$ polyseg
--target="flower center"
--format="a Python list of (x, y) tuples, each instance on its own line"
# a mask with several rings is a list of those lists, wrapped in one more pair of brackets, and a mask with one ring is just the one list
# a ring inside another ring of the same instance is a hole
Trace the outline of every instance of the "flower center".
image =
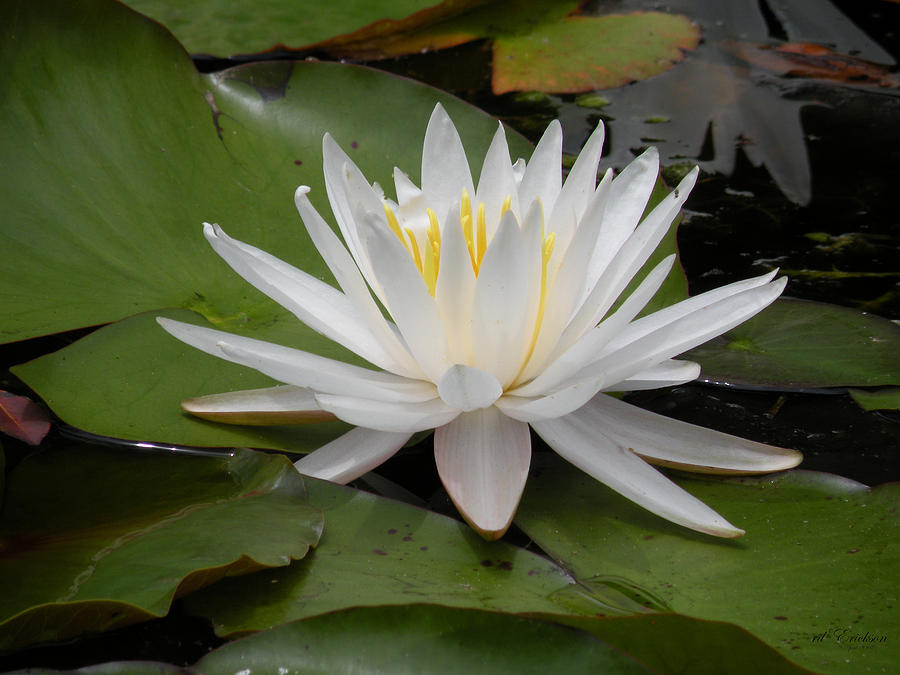
[[(409, 252), (425, 282), (431, 295), (434, 296), (440, 264), (441, 238), (441, 229), (436, 213), (430, 208), (425, 208), (429, 223), (424, 236), (424, 246), (420, 246), (419, 239), (411, 228), (401, 226), (395, 213), (388, 204), (384, 202), (384, 209), (388, 225)], [(477, 278), (488, 243), (484, 203), (480, 203), (473, 213), (472, 203), (467, 190), (463, 190), (460, 205), (460, 224), (474, 273)], [(544, 234), (542, 224), (542, 254), (541, 305), (539, 311), (538, 327), (542, 316), (547, 276), (547, 266), (553, 250), (556, 233)], [(502, 206), (500, 215), (501, 219), (511, 207), (511, 196), (507, 196)]]
[[(411, 227), (402, 227), (395, 213), (388, 204), (384, 202), (384, 209), (388, 225), (410, 254), (425, 282), (430, 294), (435, 297), (438, 274), (440, 266), (442, 229), (437, 216), (431, 208), (426, 208), (428, 227), (417, 234)], [(459, 226), (462, 231), (475, 277), (478, 276), (488, 244), (484, 202), (479, 204), (474, 210), (467, 190), (463, 190), (460, 205)], [(553, 281), (549, 277), (549, 263), (553, 253), (556, 236), (554, 232), (546, 233), (542, 216), (541, 233), (541, 271), (539, 299), (530, 342), (525, 354), (519, 374), (514, 379), (518, 379), (531, 357), (537, 343), (544, 317), (549, 285)], [(507, 196), (501, 208), (501, 219), (511, 207), (511, 197)]]

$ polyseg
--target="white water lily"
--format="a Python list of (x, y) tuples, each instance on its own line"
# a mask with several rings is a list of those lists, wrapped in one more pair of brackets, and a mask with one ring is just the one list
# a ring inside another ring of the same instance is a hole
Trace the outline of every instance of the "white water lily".
[(204, 224), (204, 234), (215, 250), (236, 272), (317, 331), (361, 356), (379, 370), (344, 363), (295, 349), (162, 318), (160, 324), (174, 336), (210, 354), (253, 368), (285, 384), (279, 387), (214, 395), (184, 401), (187, 411), (206, 418), (239, 423), (290, 423), (332, 415), (357, 427), (295, 463), (301, 473), (340, 482), (353, 480), (390, 458), (416, 432), (434, 428), (435, 459), (440, 478), (460, 513), (484, 538), (498, 538), (508, 529), (524, 488), (531, 458), (530, 426), (562, 457), (643, 507), (678, 524), (714, 535), (733, 538), (744, 533), (644, 461), (701, 472), (756, 473), (784, 470), (800, 463), (799, 453), (738, 438), (646, 412), (601, 392), (649, 389), (685, 383), (699, 376), (698, 364), (672, 358), (728, 330), (760, 311), (780, 294), (786, 281), (768, 274), (713, 290), (636, 319), (664, 281), (674, 262), (673, 254), (654, 267), (616, 309), (614, 305), (660, 242), (696, 180), (696, 169), (641, 220), (658, 175), (658, 153), (649, 149), (614, 178), (610, 170), (597, 182), (597, 170), (603, 139), (602, 125), (592, 134), (563, 185), (561, 166), (562, 133), (558, 121), (549, 126), (528, 162), (511, 163), (502, 125), (494, 136), (475, 187), (458, 133), (442, 107), (437, 105), (428, 124), (423, 149), (421, 188), (395, 168), (396, 202), (383, 196), (328, 134), (323, 141), (326, 190), (343, 244), (307, 199), (308, 187), (297, 188), (295, 202), (310, 236), (339, 285), (337, 289), (256, 248), (228, 237), (218, 225)]

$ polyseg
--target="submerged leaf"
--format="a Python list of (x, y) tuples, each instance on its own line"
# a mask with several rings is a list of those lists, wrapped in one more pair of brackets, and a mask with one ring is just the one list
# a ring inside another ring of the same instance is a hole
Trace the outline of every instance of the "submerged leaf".
[(50, 419), (45, 409), (27, 397), (19, 396), (0, 390), (0, 431), (23, 441), (31, 445), (39, 445), (50, 429)]

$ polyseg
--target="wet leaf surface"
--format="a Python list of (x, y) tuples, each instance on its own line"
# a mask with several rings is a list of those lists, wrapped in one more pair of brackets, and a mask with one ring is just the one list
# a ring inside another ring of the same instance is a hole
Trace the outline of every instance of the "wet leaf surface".
[(768, 477), (713, 480), (677, 478), (679, 484), (748, 533), (738, 540), (718, 540), (681, 529), (632, 504), (554, 456), (546, 456), (536, 466), (515, 522), (579, 581), (599, 575), (630, 580), (643, 593), (679, 613), (705, 619), (736, 623), (779, 650), (785, 657), (817, 672), (865, 672), (888, 667), (898, 656), (898, 648), (889, 637), (898, 629), (893, 571), (900, 562), (900, 547), (897, 543), (900, 487), (890, 484), (873, 489), (834, 475), (796, 470)]
[(220, 457), (146, 453), (72, 444), (56, 450), (35, 452), (20, 462), (10, 474), (0, 520), (0, 575), (4, 580), (4, 591), (0, 598), (0, 651), (15, 650), (36, 642), (59, 641), (88, 632), (104, 630), (167, 614), (172, 599), (229, 576), (289, 563), (305, 556), (322, 532), (322, 512), (308, 504), (303, 480), (285, 459), (244, 450)]

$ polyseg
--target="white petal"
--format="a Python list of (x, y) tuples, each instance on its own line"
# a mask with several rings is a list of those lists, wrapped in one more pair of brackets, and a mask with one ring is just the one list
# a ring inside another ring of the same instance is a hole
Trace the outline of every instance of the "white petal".
[(447, 341), (450, 359), (457, 363), (470, 362), (472, 357), (472, 307), (476, 279), (461, 227), (454, 226), (460, 216), (455, 208), (449, 213), (448, 222), (452, 224), (442, 230), (440, 261), (434, 297), (438, 307)]
[(459, 410), (449, 407), (439, 398), (419, 403), (394, 402), (348, 396), (339, 396), (327, 394), (319, 394), (316, 399), (321, 408), (332, 413), (345, 422), (359, 426), (385, 431), (412, 432), (435, 428), (447, 423), (460, 414)]
[[(572, 316), (557, 346), (558, 351), (566, 349), (588, 330), (598, 323), (658, 246), (696, 181), (698, 172), (696, 168), (683, 179), (679, 185), (656, 206), (628, 239), (605, 269), (579, 308)], [(604, 236), (601, 231), (597, 246), (603, 246)]]
[(440, 477), (450, 497), (467, 522), (486, 539), (498, 539), (507, 530), (520, 500), (526, 482), (531, 456), (531, 442), (528, 425), (507, 418), (495, 408), (491, 407), (462, 414), (452, 422), (436, 429), (434, 442), (436, 463)]
[(547, 213), (548, 219), (547, 223), (548, 231), (557, 232), (557, 245), (565, 249), (569, 244), (576, 225), (581, 219), (597, 183), (597, 171), (604, 141), (604, 128), (601, 122), (595, 129), (582, 149), (567, 177), (552, 210)]
[(287, 385), (265, 388), (230, 392), (185, 399), (181, 403), (183, 409), (198, 417), (218, 422), (245, 425), (288, 425), (335, 420), (334, 416), (320, 408), (316, 402), (314, 393), (311, 389)]
[(321, 334), (353, 351), (371, 362), (385, 362), (386, 354), (378, 339), (374, 337), (352, 302), (340, 291), (316, 278), (254, 247), (229, 237), (219, 226), (204, 223), (204, 234), (216, 252), (243, 278), (291, 312), (304, 323)]
[(295, 193), (295, 203), (314, 244), (347, 297), (355, 308), (373, 336), (383, 348), (383, 354), (371, 353), (368, 360), (377, 366), (407, 377), (421, 378), (422, 371), (396, 333), (396, 327), (388, 322), (372, 297), (358, 268), (347, 250), (311, 204), (307, 196), (309, 188), (301, 185)]
[[(608, 387), (666, 359), (674, 357), (719, 335), (742, 323), (773, 302), (783, 290), (787, 279), (783, 278), (768, 284), (742, 292), (696, 310), (675, 320), (658, 326), (651, 332), (645, 332), (639, 324), (640, 320), (632, 324), (598, 353), (597, 360), (585, 367), (582, 372), (585, 378), (604, 376)], [(629, 330), (633, 326), (639, 326), (635, 331)]]
[(525, 173), (519, 186), (519, 200), (521, 206), (528, 207), (535, 199), (539, 199), (546, 214), (550, 214), (561, 190), (562, 178), (562, 167), (561, 163), (562, 147), (562, 129), (558, 120), (554, 120), (550, 124), (539, 141), (530, 159), (527, 164)]
[(318, 392), (343, 393), (386, 398), (386, 400), (415, 402), (437, 398), (436, 388), (429, 382), (405, 378), (382, 371), (375, 371), (280, 345), (160, 317), (156, 320), (168, 332), (184, 342), (214, 356), (255, 369), (277, 380), (299, 387), (308, 387)]
[(653, 413), (606, 395), (599, 395), (567, 418), (580, 420), (587, 428), (601, 429), (603, 434), (621, 446), (630, 449), (652, 462), (694, 472), (748, 474), (767, 473), (789, 469), (800, 463), (802, 455), (796, 451), (755, 442)]
[(581, 407), (597, 394), (605, 386), (605, 381), (601, 377), (591, 380), (582, 380), (545, 396), (531, 397), (522, 397), (508, 394), (501, 397), (495, 404), (503, 413), (514, 419), (531, 423), (538, 421), (562, 417)]
[(479, 204), (484, 203), (487, 240), (490, 241), (496, 232), (501, 219), (501, 211), (505, 200), (508, 196), (511, 201), (510, 208), (517, 217), (521, 214), (517, 187), (510, 159), (509, 152), (504, 130), (501, 123), (495, 133), (484, 160), (472, 209), (477, 209)]
[(460, 364), (449, 367), (436, 386), (442, 400), (451, 407), (464, 411), (470, 411), (490, 406), (502, 395), (503, 391), (501, 385), (490, 373)]
[(597, 428), (573, 415), (564, 418), (532, 423), (534, 430), (562, 457), (590, 475), (639, 505), (664, 518), (694, 530), (721, 537), (740, 537), (745, 531), (735, 527), (703, 503), (675, 484), (628, 449), (617, 444), (601, 433)]
[(656, 148), (650, 148), (630, 163), (612, 182), (601, 231), (588, 268), (586, 283), (587, 287), (592, 288), (629, 236), (633, 233), (639, 222), (655, 186), (659, 171), (659, 156)]
[(473, 366), (490, 372), (506, 387), (520, 371), (526, 345), (531, 341), (532, 324), (526, 324), (529, 316), (533, 316), (529, 302), (529, 284), (535, 273), (540, 274), (540, 247), (526, 246), (525, 238), (512, 213), (508, 212), (504, 217), (494, 238), (489, 245), (476, 281), (472, 313)]
[(662, 261), (648, 274), (615, 313), (589, 332), (552, 362), (533, 380), (521, 387), (513, 389), (510, 393), (520, 396), (530, 396), (541, 395), (561, 386), (573, 376), (577, 377), (584, 367), (594, 359), (601, 348), (630, 322), (638, 314), (657, 291), (670, 271), (675, 258), (674, 253)]
[(355, 479), (372, 470), (395, 454), (408, 440), (412, 434), (405, 432), (387, 432), (357, 427), (297, 461), (294, 466), (302, 474), (339, 483), (346, 483)]
[[(384, 296), (383, 301), (404, 339), (409, 350), (428, 379), (435, 383), (450, 365), (447, 342), (437, 305), (405, 247), (393, 233), (384, 229), (372, 227), (365, 234), (364, 244), (369, 252), (375, 273), (381, 283)], [(373, 221), (379, 217), (370, 213), (369, 219)]]
[(547, 270), (547, 296), (539, 335), (528, 363), (520, 378), (523, 382), (532, 378), (544, 368), (548, 355), (552, 352), (583, 294), (587, 266), (596, 243), (613, 173), (608, 171), (596, 189), (584, 217), (575, 232), (570, 244), (564, 249), (558, 237)]
[(423, 147), (422, 170), (422, 187), (427, 203), (442, 219), (453, 204), (460, 200), (464, 189), (471, 195), (475, 194), (470, 170), (463, 146), (455, 127), (442, 106), (438, 103), (434, 109), (427, 127)]
[(699, 376), (701, 369), (699, 364), (690, 361), (670, 359), (657, 364), (615, 384), (619, 391), (634, 391), (660, 388), (680, 385), (694, 380)]
[(326, 133), (323, 138), (323, 165), (326, 190), (332, 210), (346, 245), (364, 277), (376, 293), (380, 292), (371, 269), (371, 264), (361, 247), (359, 227), (354, 218), (354, 210), (359, 209), (380, 212), (383, 208), (381, 200), (371, 188), (362, 173), (355, 164), (338, 145), (330, 135)]
[(629, 325), (627, 331), (611, 341), (608, 345), (609, 349), (614, 349), (644, 336), (683, 317), (728, 298), (765, 285), (771, 281), (778, 272), (775, 270), (760, 276), (731, 283), (688, 298), (643, 317)]

